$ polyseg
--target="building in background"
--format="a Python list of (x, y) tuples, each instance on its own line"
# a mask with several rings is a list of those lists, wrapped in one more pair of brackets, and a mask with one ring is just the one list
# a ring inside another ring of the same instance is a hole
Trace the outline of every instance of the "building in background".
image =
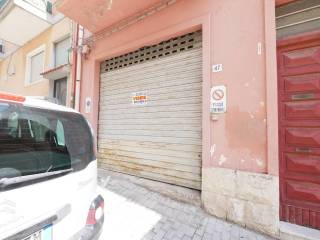
[(73, 106), (72, 97), (72, 81), (70, 80), (71, 50), (71, 42), (72, 22), (61, 14), (55, 11), (51, 1), (35, 0), (1, 0), (0, 7), (0, 90), (30, 96), (36, 96), (42, 98), (56, 98), (60, 104), (64, 105)]
[(55, 4), (61, 12), (84, 27), (84, 32), (80, 30), (78, 49), (83, 54), (77, 58), (77, 84), (75, 88), (80, 110), (90, 121), (97, 135), (100, 167), (111, 170), (200, 190), (203, 206), (210, 213), (218, 217), (282, 239), (320, 239), (320, 114), (320, 7), (319, 0), (150, 0), (146, 1), (130, 0), (93, 0), (89, 1), (67, 0), (57, 0)]

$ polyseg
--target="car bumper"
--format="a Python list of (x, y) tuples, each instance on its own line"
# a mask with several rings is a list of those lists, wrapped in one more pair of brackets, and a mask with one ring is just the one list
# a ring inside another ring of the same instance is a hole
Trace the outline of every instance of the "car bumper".
[(99, 221), (98, 223), (93, 226), (85, 226), (80, 232), (77, 239), (80, 240), (98, 240), (102, 232), (103, 227), (104, 217), (102, 217)]

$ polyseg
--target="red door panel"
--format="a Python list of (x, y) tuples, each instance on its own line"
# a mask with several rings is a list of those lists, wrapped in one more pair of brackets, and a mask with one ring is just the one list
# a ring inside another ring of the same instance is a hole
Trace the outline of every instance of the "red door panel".
[(286, 129), (285, 138), (285, 144), (288, 145), (300, 146), (311, 147), (320, 147), (320, 127), (319, 129), (309, 128), (300, 128), (296, 127), (298, 128), (292, 128)]
[(320, 184), (310, 183), (311, 182), (295, 181), (286, 181), (286, 199), (290, 201), (290, 200), (295, 201), (304, 201), (306, 205), (307, 204), (319, 203), (320, 199)]
[(284, 68), (288, 68), (305, 67), (305, 66), (320, 63), (320, 47), (318, 46), (312, 46), (314, 47), (309, 47), (288, 51), (283, 53), (282, 58), (283, 56), (283, 66)]
[(320, 179), (320, 158), (316, 156), (300, 154), (285, 154), (286, 171), (290, 173), (298, 173), (303, 174), (314, 175)]
[(308, 206), (307, 208), (297, 207), (296, 208), (294, 204), (281, 204), (280, 209), (281, 221), (286, 221), (291, 223), (309, 227), (319, 229), (320, 227), (320, 216), (319, 212), (313, 211)]
[(282, 76), (291, 76), (307, 74), (314, 73), (319, 73), (315, 69), (319, 67), (320, 61), (320, 46), (314, 45), (306, 46), (308, 45), (301, 45), (296, 48), (289, 48), (285, 51), (278, 57), (279, 69), (281, 72)]
[(278, 88), (279, 110), (279, 129), (280, 173), (280, 220), (313, 228), (320, 229), (320, 33), (316, 33), (313, 37), (307, 39), (297, 38), (296, 42), (291, 40), (286, 44), (280, 43), (278, 49)]
[(285, 83), (284, 91), (287, 92), (297, 92), (312, 91), (316, 91), (320, 90), (320, 74), (318, 73), (311, 73), (309, 74), (302, 75), (296, 76), (290, 76), (284, 77), (284, 85)]
[(302, 119), (309, 120), (318, 120), (320, 117), (320, 101), (302, 101), (298, 102), (290, 102), (284, 103), (285, 111), (284, 119), (291, 120), (304, 120)]

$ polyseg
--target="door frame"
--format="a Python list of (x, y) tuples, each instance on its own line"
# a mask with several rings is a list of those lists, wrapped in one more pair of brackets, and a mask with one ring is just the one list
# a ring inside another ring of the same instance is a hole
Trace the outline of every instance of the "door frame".
[[(282, 132), (280, 121), (281, 121), (280, 117), (281, 111), (280, 107), (279, 86), (280, 76), (279, 69), (280, 53), (278, 52), (284, 48), (290, 48), (290, 46), (305, 46), (312, 42), (319, 40), (320, 40), (320, 31), (311, 31), (313, 32), (309, 32), (296, 35), (277, 40), (277, 85), (278, 107), (278, 136), (279, 134), (278, 142), (278, 146), (279, 150), (278, 154), (279, 162), (279, 219), (281, 223), (281, 216), (281, 206), (280, 208), (282, 201), (281, 196), (282, 196), (281, 192), (283, 191), (282, 182), (281, 178), (283, 174), (282, 159), (281, 155), (283, 146), (281, 145), (281, 141), (282, 137), (281, 136)], [(302, 226), (311, 229), (310, 227)], [(301, 225), (296, 225), (299, 226)]]

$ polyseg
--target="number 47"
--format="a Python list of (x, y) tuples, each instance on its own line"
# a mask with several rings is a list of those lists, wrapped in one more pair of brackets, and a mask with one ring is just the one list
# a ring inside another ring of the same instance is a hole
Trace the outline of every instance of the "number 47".
[(215, 72), (221, 72), (223, 69), (223, 65), (221, 64), (217, 64), (212, 66), (212, 71)]

